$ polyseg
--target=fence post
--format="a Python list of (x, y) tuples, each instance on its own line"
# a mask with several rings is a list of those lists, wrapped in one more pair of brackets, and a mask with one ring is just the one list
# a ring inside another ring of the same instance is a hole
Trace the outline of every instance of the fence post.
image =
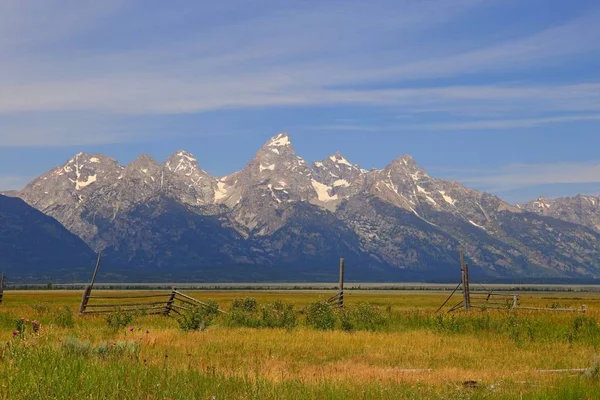
[(3, 295), (5, 283), (5, 274), (3, 271), (0, 285), (0, 305), (3, 301)]
[(338, 304), (340, 308), (344, 308), (343, 294), (344, 274), (344, 258), (340, 258), (340, 264), (339, 285), (339, 300)]
[(464, 257), (462, 249), (459, 251), (459, 255), (461, 271), (461, 280), (463, 288), (463, 303), (465, 311), (470, 311), (470, 297), (468, 279), (468, 266), (464, 262)]
[(470, 298), (470, 292), (469, 279), (468, 264), (466, 263), (464, 264), (465, 274), (465, 285), (464, 283), (465, 289), (465, 298), (466, 300), (465, 305), (465, 309), (466, 311), (470, 311), (470, 305), (471, 307)]
[(518, 295), (513, 295), (513, 301), (512, 308), (517, 308), (518, 306)]
[(90, 294), (92, 289), (92, 285), (87, 285), (84, 290), (79, 310), (78, 314), (81, 315), (85, 313)]
[(93, 287), (102, 258), (102, 251), (99, 251), (96, 263), (90, 283), (90, 284), (85, 287), (83, 294), (82, 299), (79, 310), (79, 316), (85, 313), (91, 291)]
[(165, 315), (169, 315), (172, 309), (173, 304), (175, 300), (176, 292), (176, 287), (172, 288), (172, 291), (165, 307)]

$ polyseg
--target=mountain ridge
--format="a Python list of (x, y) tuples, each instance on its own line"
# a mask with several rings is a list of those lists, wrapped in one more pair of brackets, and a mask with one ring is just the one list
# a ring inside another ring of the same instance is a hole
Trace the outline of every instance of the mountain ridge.
[[(79, 153), (62, 165), (36, 178), (16, 195), (41, 211), (54, 217), (95, 250), (103, 250), (112, 255), (116, 267), (125, 270), (129, 267), (155, 269), (165, 268), (167, 261), (175, 268), (186, 265), (186, 271), (202, 271), (209, 264), (238, 269), (250, 276), (253, 267), (280, 276), (306, 276), (301, 273), (294, 275), (301, 267), (317, 276), (323, 272), (318, 260), (349, 256), (359, 265), (356, 275), (388, 279), (435, 274), (442, 276), (456, 275), (456, 249), (462, 247), (474, 270), (483, 276), (498, 277), (600, 277), (600, 232), (582, 224), (567, 224), (559, 218), (534, 212), (505, 202), (497, 196), (469, 188), (459, 183), (431, 177), (410, 155), (399, 156), (382, 169), (364, 170), (337, 152), (311, 165), (296, 153), (288, 133), (280, 133), (267, 140), (243, 168), (224, 177), (215, 177), (202, 170), (195, 155), (180, 149), (161, 163), (144, 154), (125, 166), (104, 155)], [(202, 247), (213, 238), (220, 248), (207, 247), (204, 255), (196, 254), (194, 246)]]

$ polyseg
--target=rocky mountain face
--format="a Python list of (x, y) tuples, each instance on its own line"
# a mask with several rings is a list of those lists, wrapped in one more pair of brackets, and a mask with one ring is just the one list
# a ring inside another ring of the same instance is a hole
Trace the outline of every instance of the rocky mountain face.
[(42, 279), (50, 279), (58, 274), (76, 280), (89, 277), (90, 271), (96, 256), (89, 247), (78, 237), (66, 229), (53, 218), (46, 215), (26, 204), (23, 200), (0, 195), (0, 272), (5, 272), (11, 281), (17, 280), (24, 281), (31, 279), (38, 282)]
[(63, 165), (39, 177), (17, 194), (37, 209), (55, 218), (95, 250), (104, 250), (113, 272), (123, 278), (138, 274), (136, 279), (245, 280), (335, 280), (337, 259), (344, 255), (349, 269), (348, 279), (371, 281), (398, 279), (454, 280), (459, 276), (457, 249), (463, 247), (474, 274), (493, 278), (552, 277), (596, 277), (600, 275), (600, 231), (583, 219), (564, 221), (556, 214), (532, 212), (531, 207), (515, 207), (492, 195), (470, 189), (458, 183), (430, 177), (410, 156), (399, 157), (382, 170), (364, 170), (337, 153), (311, 165), (295, 153), (288, 134), (279, 134), (267, 141), (243, 169), (224, 177), (212, 177), (200, 168), (195, 157), (184, 151), (178, 151), (161, 164), (144, 154), (125, 167), (105, 156), (80, 153)]
[(536, 200), (517, 206), (521, 209), (541, 215), (547, 216), (566, 221), (585, 226), (600, 233), (600, 197), (582, 195), (578, 195), (573, 197), (564, 197), (551, 200), (544, 197), (541, 197)]

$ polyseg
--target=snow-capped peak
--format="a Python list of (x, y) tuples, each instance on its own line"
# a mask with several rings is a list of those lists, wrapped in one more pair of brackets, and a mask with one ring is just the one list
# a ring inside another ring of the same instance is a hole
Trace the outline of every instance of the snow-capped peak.
[(288, 146), (292, 143), (291, 142), (287, 133), (280, 133), (269, 140), (266, 145), (269, 147), (273, 147)]
[(196, 162), (197, 160), (194, 155), (184, 150), (179, 150), (173, 155), (179, 157), (184, 158), (191, 162)]
[(352, 167), (353, 165), (338, 152), (335, 153), (335, 154), (329, 157), (330, 160), (338, 164), (346, 165), (347, 166)]
[(187, 175), (191, 175), (194, 171), (199, 169), (196, 157), (190, 153), (183, 150), (179, 150), (169, 157), (165, 162), (165, 167), (170, 171), (177, 173), (183, 173)]

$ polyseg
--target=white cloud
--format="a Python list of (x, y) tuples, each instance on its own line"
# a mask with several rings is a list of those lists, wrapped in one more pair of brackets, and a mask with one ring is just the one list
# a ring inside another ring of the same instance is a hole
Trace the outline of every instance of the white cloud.
[(539, 164), (513, 164), (502, 166), (494, 170), (479, 169), (471, 171), (454, 172), (453, 177), (464, 184), (479, 187), (492, 192), (502, 192), (534, 186), (545, 185), (600, 183), (600, 161), (592, 162), (574, 162)]
[(497, 130), (518, 128), (537, 127), (550, 124), (559, 123), (577, 122), (582, 121), (596, 121), (600, 120), (600, 114), (598, 115), (577, 115), (561, 116), (541, 118), (530, 118), (507, 120), (480, 120), (461, 122), (450, 122), (430, 124), (425, 124), (413, 126), (412, 129), (437, 130)]
[[(538, 83), (506, 82), (466, 85), (432, 85), (426, 79), (513, 70), (551, 60), (563, 60), (600, 49), (599, 12), (508, 41), (498, 42), (493, 35), (477, 41), (479, 47), (466, 50), (443, 35), (443, 25), (478, 10), (485, 1), (463, 0), (437, 2), (434, 8), (429, 2), (389, 1), (378, 3), (348, 0), (343, 7), (333, 2), (287, 4), (246, 2), (197, 4), (184, 2), (139, 14), (146, 5), (114, 0), (100, 2), (51, 0), (27, 2), (8, 0), (0, 5), (0, 146), (117, 143), (147, 135), (138, 127), (128, 129), (112, 122), (122, 116), (194, 113), (232, 108), (340, 105), (364, 105), (398, 110), (402, 113), (446, 113), (450, 117), (476, 114), (477, 120), (434, 124), (420, 123), (416, 129), (506, 129), (585, 119), (565, 114), (600, 111), (600, 82), (554, 85)], [(64, 113), (49, 124), (29, 120), (32, 113)], [(98, 118), (91, 122), (76, 116), (81, 112), (97, 114)], [(365, 83), (391, 83), (381, 90)], [(22, 120), (9, 126), (2, 121), (8, 117)], [(423, 87), (407, 87), (420, 79)], [(370, 127), (356, 127), (352, 130), (374, 130)], [(498, 116), (491, 120), (481, 120), (490, 115)], [(549, 112), (562, 115), (546, 117)]]

